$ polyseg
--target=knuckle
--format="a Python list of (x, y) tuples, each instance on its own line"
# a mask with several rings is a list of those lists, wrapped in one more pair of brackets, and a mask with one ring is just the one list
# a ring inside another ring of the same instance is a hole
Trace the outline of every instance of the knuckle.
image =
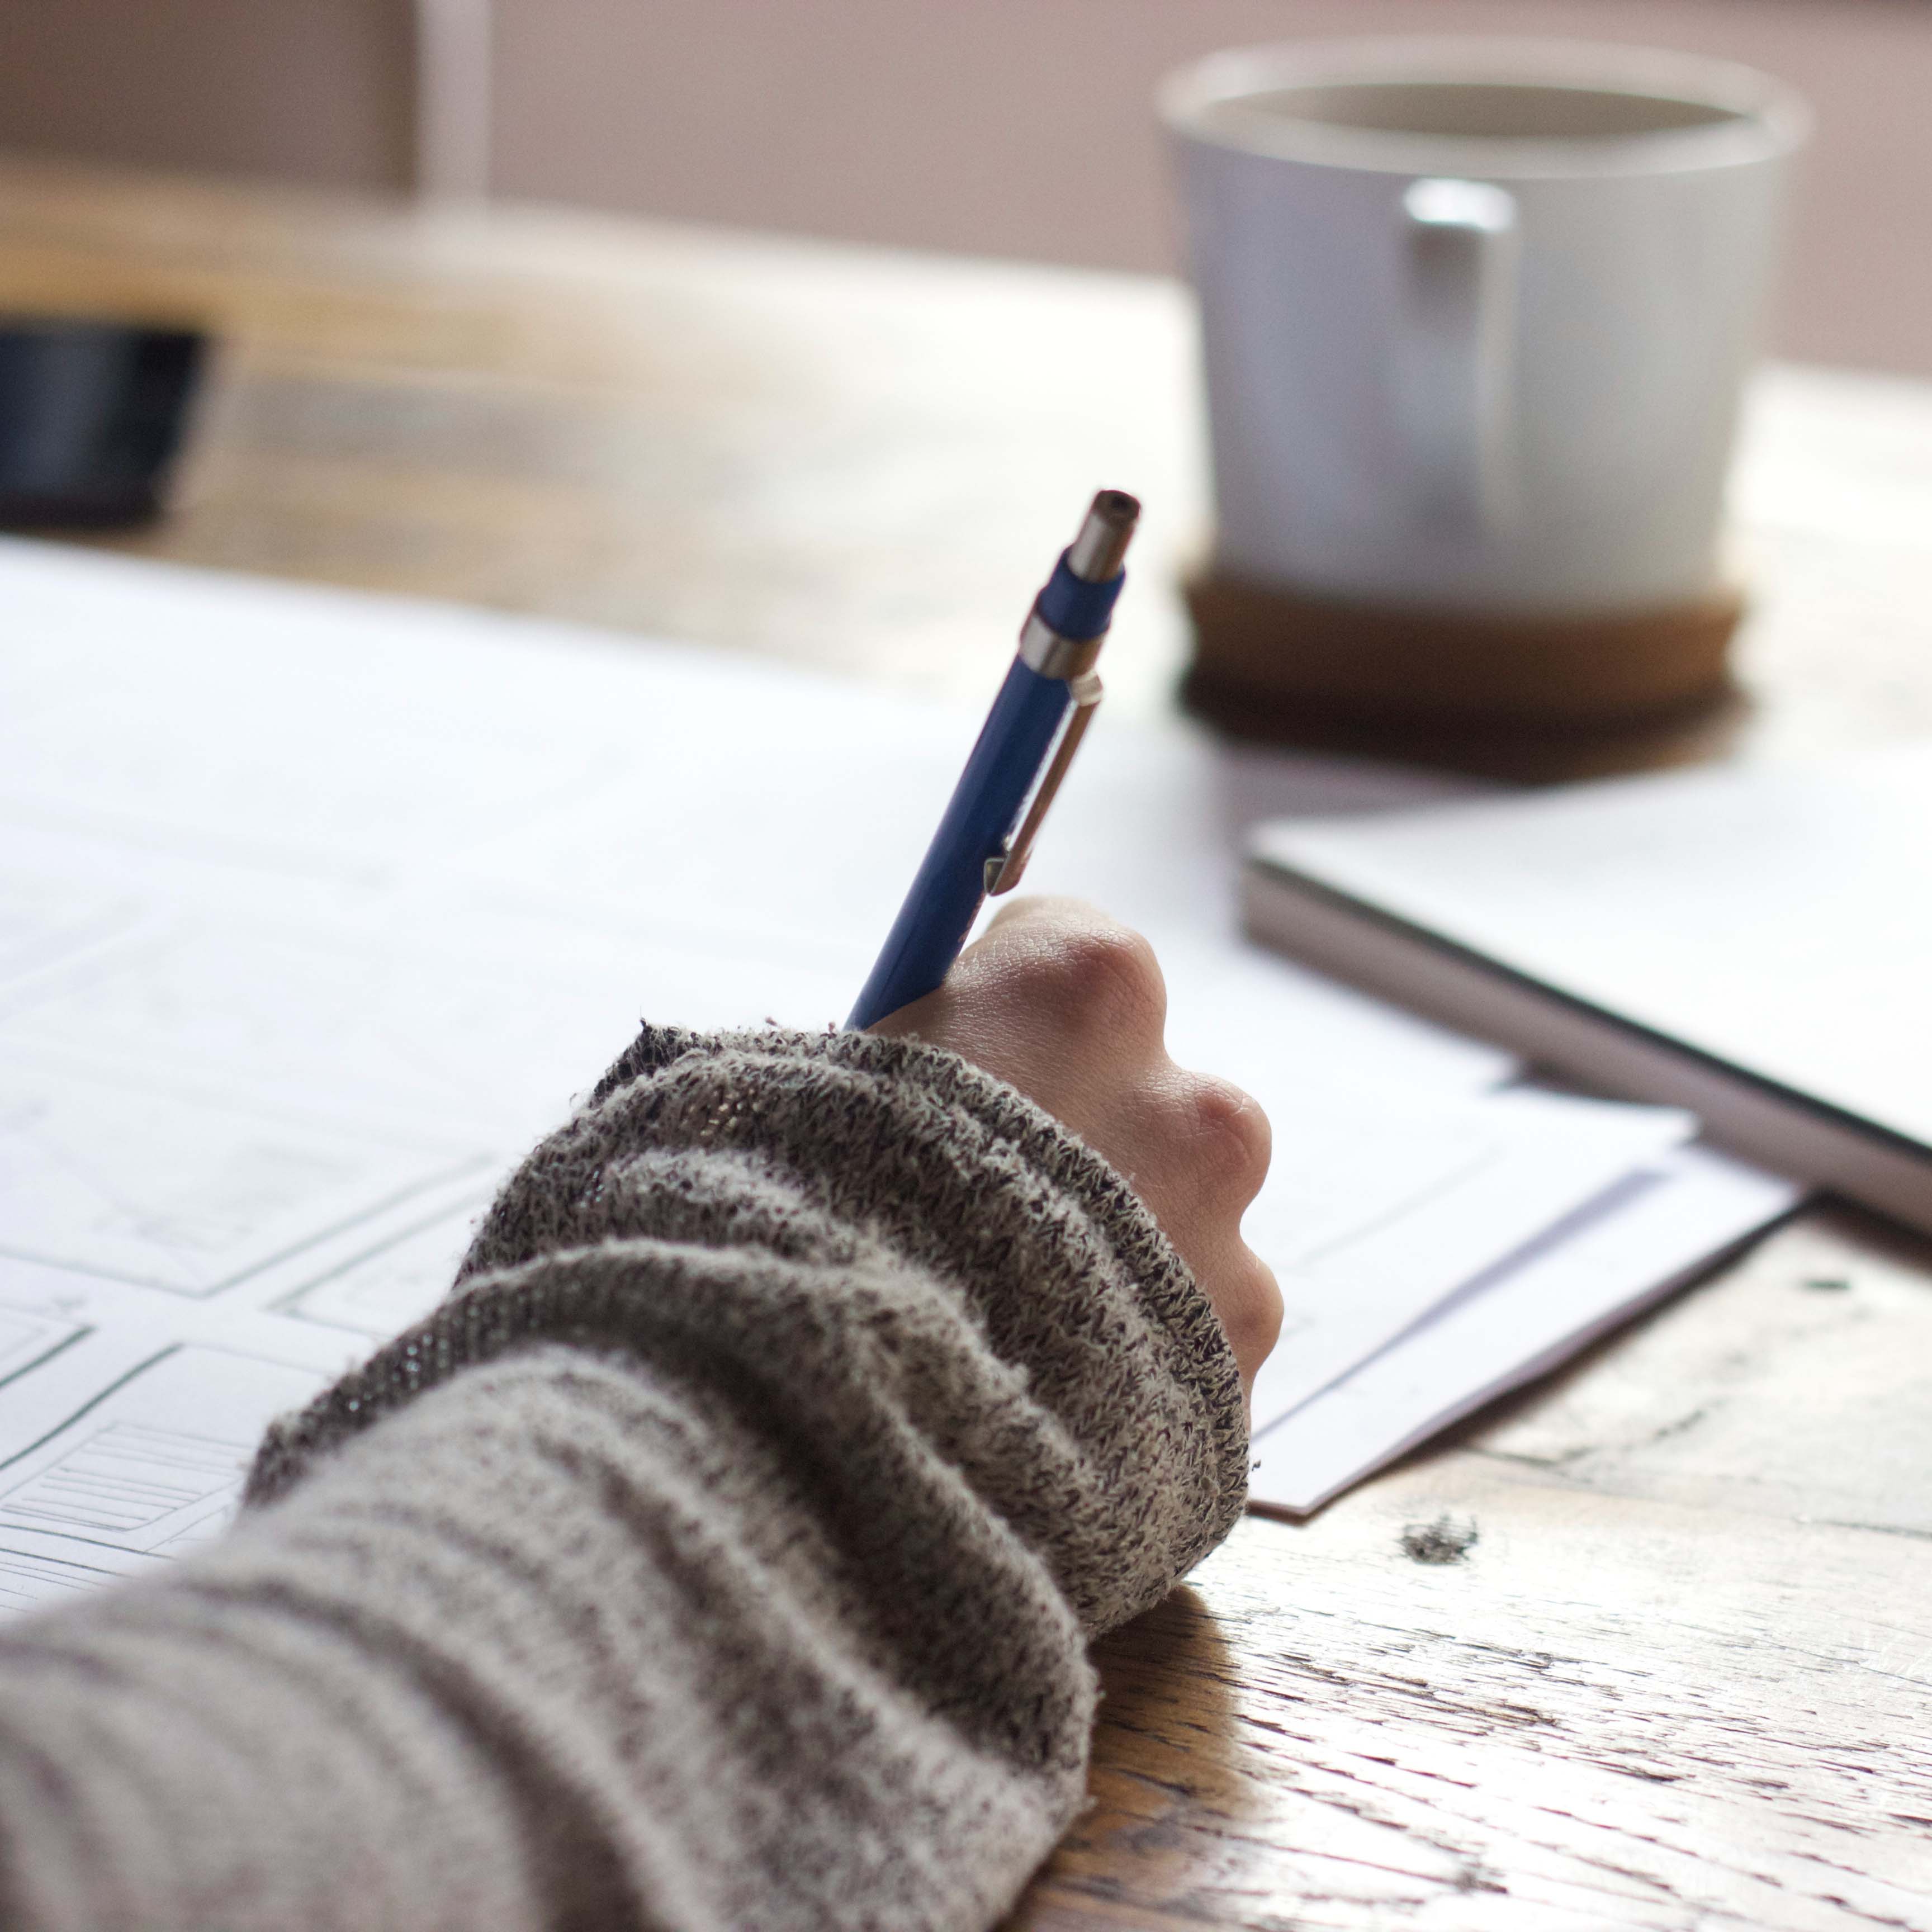
[(1048, 966), (1052, 995), (1066, 1016), (1096, 1031), (1157, 1036), (1166, 1018), (1165, 983), (1152, 946), (1142, 936), (1122, 926), (1095, 923), (1065, 934), (1054, 946)]
[(1187, 1128), (1197, 1167), (1216, 1192), (1246, 1203), (1258, 1192), (1267, 1175), (1271, 1151), (1271, 1130), (1264, 1112), (1252, 1097), (1232, 1082), (1213, 1076), (1190, 1075), (1185, 1082)]
[(1270, 1353), (1280, 1336), (1285, 1305), (1274, 1273), (1250, 1250), (1243, 1247), (1240, 1264), (1215, 1304), (1238, 1362), (1250, 1374)]

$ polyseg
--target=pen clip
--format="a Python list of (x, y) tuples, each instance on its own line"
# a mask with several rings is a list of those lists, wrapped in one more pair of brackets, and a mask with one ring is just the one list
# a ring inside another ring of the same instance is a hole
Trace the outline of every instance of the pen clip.
[(1100, 678), (1089, 670), (1072, 680), (1070, 686), (1076, 701), (1050, 764), (1036, 788), (1019, 830), (1002, 853), (986, 860), (983, 874), (985, 890), (988, 896), (998, 896), (1013, 890), (1021, 880), (1040, 826), (1103, 694)]

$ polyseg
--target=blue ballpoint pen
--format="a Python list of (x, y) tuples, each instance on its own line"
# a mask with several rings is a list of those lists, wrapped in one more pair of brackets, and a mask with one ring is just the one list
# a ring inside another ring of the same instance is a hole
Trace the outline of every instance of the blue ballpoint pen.
[(1094, 666), (1125, 576), (1122, 562), (1140, 512), (1137, 500), (1119, 490), (1098, 493), (1074, 542), (1061, 556), (1022, 628), (1018, 650), (887, 939), (846, 1024), (860, 1030), (938, 987), (956, 958), (986, 897), (1011, 890), (1020, 880), (1040, 824), (1102, 695)]

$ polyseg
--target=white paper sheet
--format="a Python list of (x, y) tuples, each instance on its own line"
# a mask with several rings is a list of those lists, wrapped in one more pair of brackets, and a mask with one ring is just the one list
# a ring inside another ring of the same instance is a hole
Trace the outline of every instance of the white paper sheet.
[(459, 1197), (394, 1226), (359, 1227), (332, 1252), (312, 1250), (288, 1276), (296, 1284), (274, 1296), (269, 1306), (275, 1312), (380, 1342), (429, 1313), (444, 1299), (490, 1196), (487, 1192)]
[(484, 1170), (490, 1156), (459, 1143), (392, 1137), (289, 1109), (252, 1106), (208, 1087), (129, 1078), (75, 1060), (20, 1056), (0, 1060), (0, 1253), (190, 1298), (216, 1295), (316, 1234), (413, 1196), (452, 1174)]
[(1280, 1342), (1256, 1380), (1256, 1414), (1280, 1415), (1296, 1406), (1407, 1329), (1462, 1284), (1534, 1241), (1549, 1228), (1695, 1132), (1695, 1121), (1678, 1110), (1634, 1108), (1517, 1091), (1449, 1108), (1378, 1101), (1351, 1112), (1275, 1104), (1280, 1173), (1244, 1225), (1248, 1243), (1276, 1270), (1286, 1309)]
[(1681, 1285), (1794, 1206), (1802, 1190), (1703, 1147), (1690, 1147), (1634, 1174), (1547, 1238), (1486, 1276), (1332, 1386), (1288, 1412), (1257, 1408), (1250, 1500), (1294, 1514), (1307, 1515), (1346, 1488), (1503, 1393), (1530, 1382)]
[(232, 1517), (254, 1448), (269, 1420), (318, 1392), (322, 1378), (300, 1369), (230, 1349), (174, 1342), (161, 1345), (86, 1398), (58, 1428), (10, 1454), (0, 1472), (0, 1578), (13, 1564), (13, 1592), (32, 1601), (49, 1586), (80, 1587), (84, 1581), (40, 1566), (74, 1565), (103, 1580), (140, 1570), (148, 1560), (174, 1556), (217, 1535)]

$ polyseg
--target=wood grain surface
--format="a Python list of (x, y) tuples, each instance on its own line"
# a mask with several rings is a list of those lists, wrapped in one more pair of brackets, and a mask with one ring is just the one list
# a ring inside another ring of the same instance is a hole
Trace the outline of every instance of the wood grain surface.
[[(1579, 1364), (1296, 1527), (1252, 1517), (1166, 1605), (1100, 1646), (1106, 1694), (1088, 1812), (1022, 1903), (1018, 1927), (1550, 1928), (1932, 1928), (1932, 1249), (1848, 1214), (1820, 1210)], [(896, 256), (526, 210), (455, 216), (217, 184), (129, 178), (0, 164), (0, 308), (196, 317), (221, 335), (221, 362), (171, 519), (115, 547), (189, 562), (466, 600), (679, 635), (977, 700), (992, 687), (1037, 574), (1040, 543), (1102, 482), (1136, 488), (1150, 503), (1138, 588), (1108, 656), (1114, 701), (1144, 716), (1166, 707), (1187, 648), (1178, 584), (1207, 523), (1188, 308), (1160, 281)], [(1741, 568), (1754, 602), (1741, 656), (1746, 696), (1724, 731), (1667, 754), (1779, 758), (1932, 730), (1932, 391), (1906, 382), (1786, 369), (1760, 385), (1736, 490)]]
[(1228, 1924), (1259, 1928), (1606, 1928), (1921, 1927), (1932, 1922), (1932, 1300), (1924, 1262), (1874, 1226), (1822, 1215), (1773, 1238), (1749, 1260), (1504, 1411), (1339, 1503), (1305, 1529), (1251, 1519), (1173, 1600), (1108, 1645), (1092, 1811), (1034, 1888), (1020, 1922), (1037, 1928)]

